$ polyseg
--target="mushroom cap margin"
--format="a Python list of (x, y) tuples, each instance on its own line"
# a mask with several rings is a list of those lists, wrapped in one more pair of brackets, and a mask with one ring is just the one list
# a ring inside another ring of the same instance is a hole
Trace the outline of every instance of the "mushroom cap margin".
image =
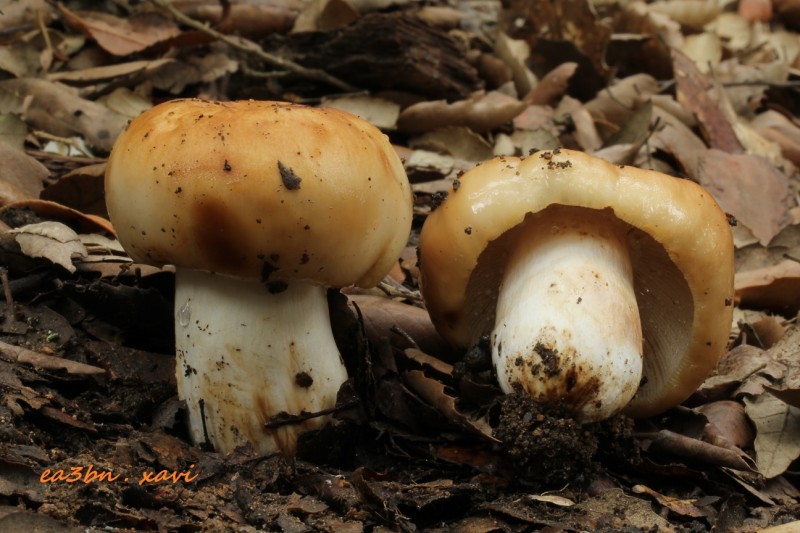
[[(528, 215), (539, 213), (554, 205), (612, 211), (617, 218), (647, 235), (663, 247), (664, 255), (681, 275), (692, 302), (688, 313), (673, 319), (669, 312), (670, 294), (640, 308), (645, 336), (644, 375), (647, 381), (625, 411), (631, 416), (644, 417), (659, 413), (685, 400), (713, 369), (726, 348), (733, 310), (733, 240), (727, 217), (707, 191), (695, 183), (653, 171), (626, 166), (619, 166), (580, 152), (564, 150), (536, 153), (526, 158), (500, 157), (483, 163), (461, 176), (459, 185), (426, 220), (420, 236), (421, 288), (430, 316), (442, 336), (456, 346), (467, 347), (494, 325), (476, 318), (476, 313), (486, 314), (480, 303), (482, 291), (469, 287), (480, 257), (491, 243), (522, 223)], [(648, 279), (658, 278), (659, 265), (649, 265)], [(666, 334), (654, 333), (655, 329), (664, 327)], [(647, 288), (638, 287), (637, 298)], [(634, 276), (639, 266), (634, 259)]]

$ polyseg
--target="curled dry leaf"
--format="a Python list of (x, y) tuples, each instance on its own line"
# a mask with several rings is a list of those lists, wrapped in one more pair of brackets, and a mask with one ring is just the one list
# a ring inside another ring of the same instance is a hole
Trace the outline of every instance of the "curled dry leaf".
[(721, 11), (720, 3), (714, 0), (658, 0), (650, 4), (650, 8), (654, 11), (666, 15), (686, 28), (695, 29), (700, 29), (715, 19)]
[(80, 13), (72, 11), (60, 3), (58, 8), (64, 16), (67, 23), (75, 27), (96, 41), (101, 48), (116, 56), (124, 56), (140, 52), (158, 43), (166, 41), (177, 36), (181, 33), (179, 28), (171, 21), (155, 13), (148, 13), (123, 19), (107, 13), (89, 11)]
[(744, 406), (736, 401), (715, 401), (700, 406), (696, 409), (708, 419), (708, 424), (704, 430), (704, 440), (717, 444), (723, 441), (742, 449), (751, 447), (755, 436), (753, 428), (745, 414)]
[(70, 272), (75, 272), (76, 268), (73, 263), (73, 258), (86, 258), (87, 252), (76, 233), (67, 226), (58, 222), (48, 221), (28, 225), (10, 230), (11, 234), (16, 235), (15, 239), (24, 254), (32, 258), (44, 258), (63, 267)]
[(578, 68), (578, 64), (574, 62), (565, 62), (553, 69), (543, 76), (539, 83), (524, 96), (523, 101), (530, 105), (554, 105), (566, 94), (570, 80)]
[(746, 461), (740, 452), (697, 439), (663, 428), (654, 435), (647, 446), (648, 453), (682, 457), (702, 464), (730, 468), (735, 470), (752, 471), (754, 467)]
[(773, 110), (767, 110), (753, 118), (751, 125), (765, 138), (777, 144), (780, 148), (783, 156), (796, 165), (800, 165), (800, 127), (784, 115)]
[(471, 94), (470, 99), (457, 101), (451, 104), (444, 100), (430, 101), (421, 102), (408, 107), (401, 112), (398, 121), (398, 128), (402, 131), (409, 133), (420, 133), (448, 126), (460, 126), (467, 127), (478, 133), (490, 131), (507, 123), (525, 109), (526, 104), (512, 97), (497, 91), (491, 91), (487, 93), (481, 91)]
[(20, 201), (5, 205), (0, 210), (0, 216), (8, 210), (29, 210), (42, 219), (59, 221), (82, 233), (106, 233), (110, 235), (115, 235), (113, 227), (109, 221), (102, 217), (83, 213), (79, 211), (52, 201), (34, 199)]
[(445, 385), (438, 381), (428, 377), (421, 371), (414, 370), (403, 373), (403, 380), (416, 394), (457, 427), (484, 438), (494, 441), (493, 430), (487, 421), (483, 418), (471, 418), (459, 411), (456, 405), (456, 398), (447, 393)]
[(220, 30), (230, 33), (235, 33), (248, 36), (259, 37), (274, 33), (285, 33), (291, 29), (294, 21), (305, 4), (305, 0), (250, 0), (230, 3), (226, 19), (222, 20), (223, 10), (222, 3), (217, 0), (172, 0), (172, 5), (182, 13), (194, 19), (220, 26)]
[(739, 272), (735, 274), (735, 296), (739, 306), (752, 308), (767, 309), (790, 316), (795, 315), (800, 309), (800, 300), (797, 295), (800, 294), (800, 264), (796, 261), (787, 259), (775, 264), (756, 269)]
[(43, 200), (52, 201), (84, 213), (108, 218), (104, 194), (104, 177), (106, 162), (81, 167), (66, 173), (56, 182), (45, 189), (40, 196)]
[(695, 505), (696, 499), (681, 499), (662, 494), (644, 485), (639, 484), (633, 486), (631, 490), (637, 494), (647, 494), (657, 501), (661, 505), (677, 515), (692, 518), (702, 518), (708, 516), (708, 512), (702, 510)]

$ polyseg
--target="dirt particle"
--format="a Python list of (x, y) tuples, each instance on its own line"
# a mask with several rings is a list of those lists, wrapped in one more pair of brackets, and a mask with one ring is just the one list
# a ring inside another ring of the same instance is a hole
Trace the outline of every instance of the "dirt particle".
[(233, 169), (232, 168), (227, 159), (226, 161), (225, 159), (223, 167), (224, 171), (229, 172)]
[(284, 165), (279, 161), (277, 163), (279, 171), (284, 187), (288, 190), (299, 190), (302, 179), (294, 173), (292, 169)]
[(307, 372), (303, 371), (304, 372), (298, 372), (295, 376), (295, 384), (302, 388), (309, 388), (313, 383), (313, 378)]

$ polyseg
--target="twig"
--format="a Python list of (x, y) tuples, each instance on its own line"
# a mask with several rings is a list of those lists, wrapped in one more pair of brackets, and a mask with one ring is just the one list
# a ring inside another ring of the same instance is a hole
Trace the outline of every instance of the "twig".
[(0, 282), (2, 285), (3, 294), (6, 301), (7, 311), (6, 319), (10, 321), (14, 320), (15, 314), (15, 309), (13, 297), (9, 282), (8, 273), (6, 267), (0, 267)]
[(326, 83), (341, 90), (349, 92), (357, 90), (357, 88), (319, 69), (310, 69), (285, 58), (266, 52), (256, 44), (243, 39), (237, 39), (217, 31), (177, 10), (169, 0), (150, 0), (150, 2), (167, 11), (180, 23), (202, 32), (240, 51), (251, 54), (272, 65), (292, 72), (298, 75), (309, 79)]

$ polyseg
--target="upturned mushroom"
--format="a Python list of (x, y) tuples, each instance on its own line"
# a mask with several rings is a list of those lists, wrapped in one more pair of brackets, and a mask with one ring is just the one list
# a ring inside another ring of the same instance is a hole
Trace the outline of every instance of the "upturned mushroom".
[(503, 392), (521, 391), (546, 404), (560, 404), (571, 409), (579, 421), (600, 421), (624, 410), (629, 416), (644, 417), (660, 413), (686, 399), (711, 371), (726, 348), (733, 310), (733, 245), (728, 220), (709, 193), (695, 183), (653, 171), (614, 165), (580, 152), (557, 150), (536, 153), (526, 158), (504, 157), (493, 159), (465, 173), (440, 206), (429, 215), (422, 229), (419, 243), (422, 293), (433, 321), (442, 336), (456, 346), (467, 347), (490, 334), (493, 364)]
[[(175, 313), (178, 394), (186, 403), (191, 436), (196, 443), (208, 442), (223, 454), (249, 442), (261, 453), (294, 453), (298, 432), (320, 426), (326, 417), (312, 415), (335, 407), (337, 392), (348, 376), (332, 334), (325, 287), (374, 286), (390, 269), (406, 243), (411, 225), (412, 196), (403, 166), (385, 135), (363, 120), (341, 111), (276, 102), (239, 101), (222, 103), (190, 99), (171, 101), (154, 107), (133, 120), (113, 146), (105, 177), (107, 207), (121, 243), (136, 262), (176, 266)], [(277, 414), (297, 415), (298, 423), (276, 427), (266, 424)]]

